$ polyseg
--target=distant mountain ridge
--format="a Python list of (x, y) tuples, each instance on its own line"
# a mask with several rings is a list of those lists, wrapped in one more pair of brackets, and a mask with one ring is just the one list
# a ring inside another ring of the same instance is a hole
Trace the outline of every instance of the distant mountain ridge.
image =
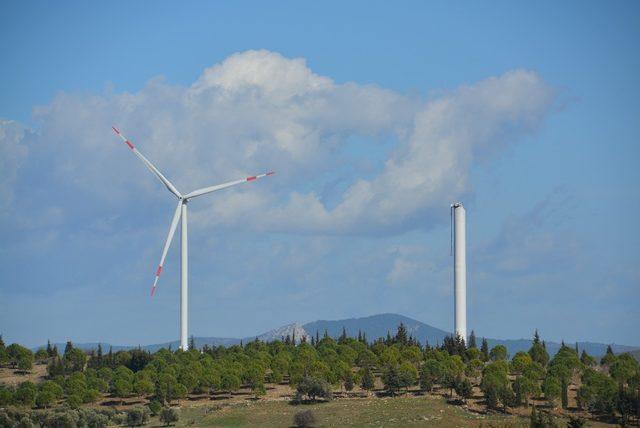
[[(365, 334), (367, 339), (371, 341), (381, 337), (386, 337), (387, 333), (394, 335), (399, 324), (403, 323), (410, 334), (424, 345), (427, 340), (432, 346), (441, 344), (446, 336), (451, 333), (402, 315), (389, 313), (385, 313), (366, 317), (337, 320), (320, 320), (307, 323), (303, 325), (296, 323), (286, 325), (255, 336), (242, 338), (194, 337), (196, 347), (211, 346), (230, 346), (258, 339), (264, 341), (271, 341), (284, 338), (288, 335), (292, 338), (295, 332), (296, 343), (306, 336), (309, 341), (316, 333), (322, 337), (326, 331), (330, 336), (336, 338), (340, 336), (344, 328), (348, 336), (357, 337), (359, 331)], [(527, 351), (531, 345), (531, 339), (497, 339), (487, 338), (490, 347), (500, 344), (506, 347), (511, 356), (520, 351)], [(114, 351), (139, 348), (153, 352), (163, 348), (178, 349), (179, 341), (139, 346), (111, 345), (107, 343), (102, 343), (103, 349), (106, 353), (111, 346)], [(578, 342), (579, 351), (585, 350), (591, 355), (604, 355), (609, 344), (589, 342)], [(615, 353), (634, 352), (637, 357), (640, 353), (640, 346), (634, 346), (611, 344)], [(554, 342), (546, 341), (547, 351), (552, 355), (556, 353), (562, 344)], [(73, 344), (77, 347), (86, 350), (97, 348), (98, 342)], [(65, 343), (57, 343), (58, 348), (63, 351)], [(483, 336), (477, 335), (478, 347)], [(575, 346), (575, 343), (566, 343), (570, 346)]]

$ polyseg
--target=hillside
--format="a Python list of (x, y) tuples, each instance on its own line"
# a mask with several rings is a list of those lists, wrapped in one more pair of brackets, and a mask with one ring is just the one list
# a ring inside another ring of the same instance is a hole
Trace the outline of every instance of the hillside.
[[(292, 337), (294, 332), (297, 342), (305, 335), (309, 338), (317, 333), (321, 336), (326, 332), (335, 339), (340, 336), (344, 328), (349, 336), (357, 337), (359, 331), (365, 334), (369, 341), (386, 336), (388, 332), (393, 335), (400, 323), (404, 323), (409, 333), (423, 344), (427, 341), (432, 345), (437, 345), (442, 343), (445, 337), (451, 333), (402, 315), (387, 313), (358, 318), (352, 318), (340, 320), (320, 320), (307, 323), (303, 325), (295, 323), (287, 325), (253, 336), (242, 338), (194, 337), (197, 348), (205, 345), (214, 346), (229, 346), (257, 339), (265, 341), (280, 339), (288, 335)], [(531, 339), (501, 339), (487, 338), (490, 347), (500, 344), (506, 347), (510, 355), (514, 355), (517, 351), (527, 351), (531, 345)], [(578, 347), (581, 352), (584, 348), (590, 355), (604, 355), (609, 344), (590, 342), (578, 342)], [(155, 351), (161, 348), (168, 348), (177, 349), (180, 342), (176, 341), (140, 346), (144, 350)], [(640, 358), (640, 347), (634, 346), (611, 344), (615, 353), (629, 352), (634, 351), (636, 358)], [(555, 354), (560, 347), (561, 343), (547, 341), (546, 346), (551, 355)], [(87, 350), (97, 348), (98, 343), (76, 343), (76, 347)], [(125, 349), (137, 348), (138, 346), (113, 345), (114, 351)], [(103, 343), (105, 353), (112, 345)], [(60, 350), (64, 349), (64, 343), (56, 344)], [(482, 335), (477, 333), (479, 347)], [(575, 343), (566, 343), (572, 347)]]

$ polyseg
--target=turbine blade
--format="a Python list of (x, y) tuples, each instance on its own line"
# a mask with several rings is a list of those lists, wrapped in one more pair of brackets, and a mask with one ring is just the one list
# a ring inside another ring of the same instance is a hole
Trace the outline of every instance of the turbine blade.
[(178, 204), (176, 210), (172, 219), (168, 235), (163, 250), (160, 262), (156, 272), (156, 275), (151, 292), (151, 296), (153, 296), (155, 292), (156, 288), (164, 263), (167, 254), (181, 216), (182, 200)]
[(182, 196), (172, 183), (156, 168), (147, 158), (143, 156), (127, 138), (116, 128), (112, 127), (113, 130), (145, 165), (167, 188), (173, 194), (180, 199)]
[(221, 184), (199, 189), (189, 193), (183, 198), (188, 199), (203, 195), (209, 193), (227, 188), (235, 185), (256, 180), (261, 178), (275, 174), (275, 172), (267, 172), (259, 175), (251, 176), (245, 178)]

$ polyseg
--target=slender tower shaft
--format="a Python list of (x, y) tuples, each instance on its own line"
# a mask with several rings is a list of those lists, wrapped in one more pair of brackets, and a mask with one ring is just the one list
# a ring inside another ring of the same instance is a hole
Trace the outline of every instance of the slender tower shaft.
[(464, 207), (460, 202), (453, 205), (454, 215), (454, 284), (455, 306), (455, 333), (467, 342), (466, 309), (466, 215)]
[(188, 241), (187, 218), (187, 203), (184, 201), (181, 208), (181, 277), (180, 300), (180, 346), (183, 351), (188, 350)]

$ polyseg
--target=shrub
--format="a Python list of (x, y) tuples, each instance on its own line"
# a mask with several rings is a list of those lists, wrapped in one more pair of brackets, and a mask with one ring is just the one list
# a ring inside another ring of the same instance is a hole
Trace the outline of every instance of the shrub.
[(49, 391), (45, 390), (43, 390), (38, 393), (35, 400), (37, 407), (41, 408), (45, 408), (45, 409), (51, 406), (55, 400), (54, 394)]
[(297, 388), (297, 392), (299, 396), (307, 396), (310, 400), (315, 401), (317, 397), (329, 399), (331, 398), (331, 389), (329, 384), (325, 380), (306, 376), (299, 383)]
[(178, 414), (176, 410), (170, 407), (163, 407), (160, 413), (160, 421), (161, 421), (167, 426), (171, 425), (173, 423), (177, 422), (179, 418)]
[(35, 426), (31, 420), (26, 416), (22, 417), (15, 427), (18, 428), (35, 428)]
[(147, 408), (141, 407), (137, 407), (127, 411), (126, 416), (126, 425), (131, 427), (136, 426), (141, 426), (148, 422), (149, 418), (149, 412)]
[(297, 427), (302, 428), (313, 427), (316, 423), (316, 418), (311, 410), (305, 410), (307, 411), (302, 411), (295, 414), (293, 424)]
[(152, 401), (148, 404), (148, 407), (151, 413), (151, 415), (156, 416), (160, 413), (162, 409), (162, 405), (159, 401), (156, 400)]
[(21, 383), (14, 394), (15, 401), (23, 405), (27, 406), (31, 406), (34, 404), (37, 392), (37, 387), (31, 382), (27, 381), (22, 383)]

